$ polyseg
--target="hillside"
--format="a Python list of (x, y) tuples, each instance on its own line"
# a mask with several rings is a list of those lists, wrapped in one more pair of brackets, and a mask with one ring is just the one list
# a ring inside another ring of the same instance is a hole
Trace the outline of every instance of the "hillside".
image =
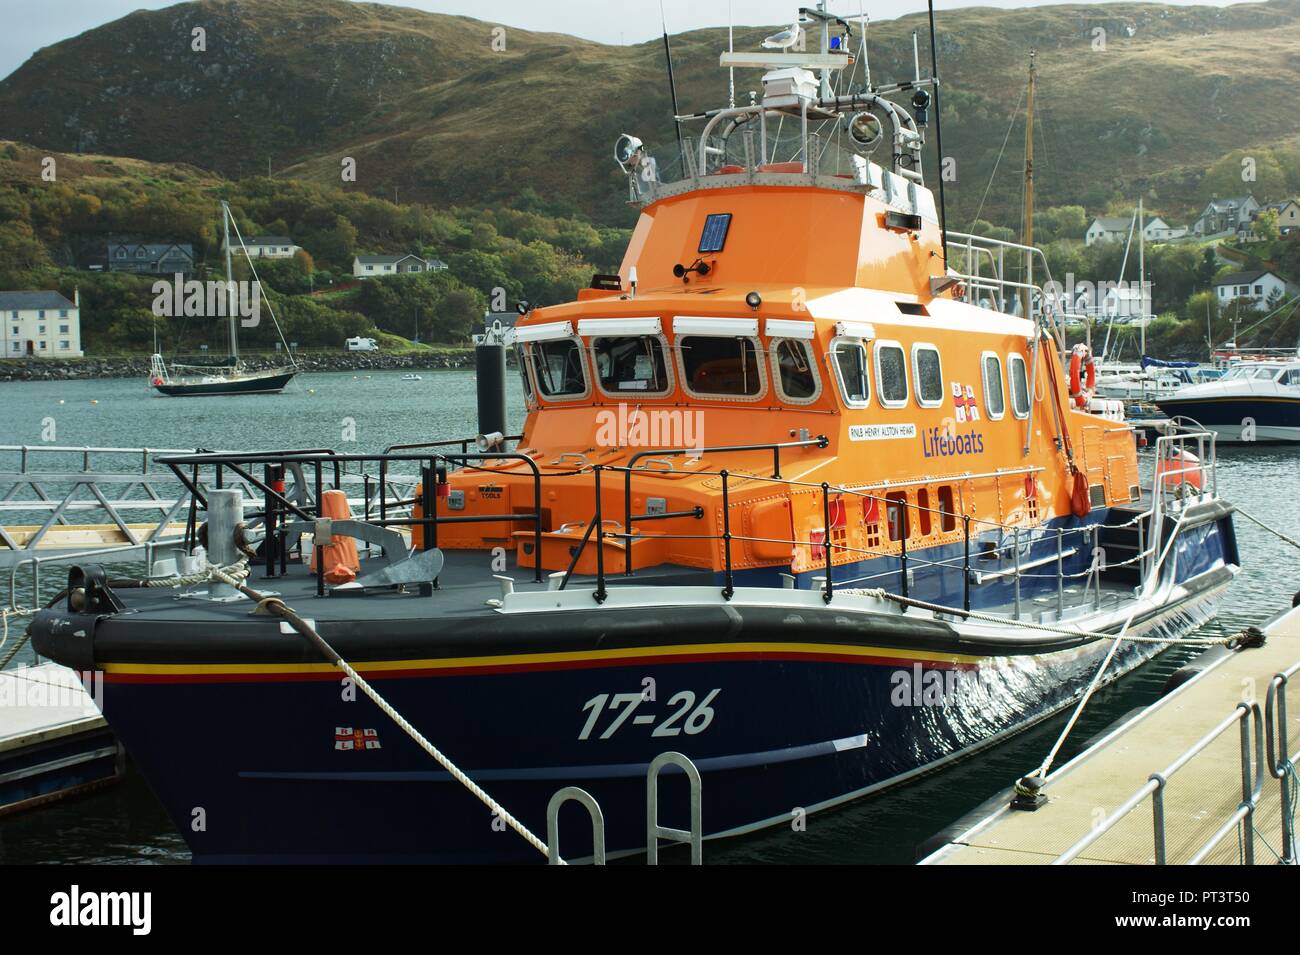
[[(86, 270), (90, 263), (103, 262), (109, 235), (161, 236), (192, 246), (198, 278), (223, 275), (220, 199), (228, 200), (242, 234), (291, 234), (307, 251), (290, 259), (259, 263), (259, 276), (271, 292), (285, 332), (305, 346), (339, 346), (346, 337), (379, 330), (427, 341), (463, 343), (499, 288), (510, 304), (521, 299), (544, 303), (571, 299), (597, 269), (614, 269), (627, 242), (627, 229), (592, 227), (588, 222), (525, 209), (433, 208), (296, 180), (253, 177), (232, 181), (194, 167), (91, 154), (69, 155), (0, 140), (0, 289), (57, 288), (70, 298), (79, 287), (83, 300), (83, 342), (96, 353), (150, 347), (155, 326), (164, 341), (183, 338), (191, 345), (222, 334), (222, 323), (156, 321), (150, 309), (154, 276)], [(353, 255), (380, 252), (416, 253), (448, 262), (446, 271), (356, 283), (352, 275)], [(271, 348), (276, 336), (265, 323), (249, 336), (251, 346)], [(40, 172), (47, 156), (56, 162), (57, 182), (43, 182)], [(235, 261), (237, 277), (244, 277), (245, 263)]]
[[(140, 12), (42, 50), (0, 85), (0, 135), (67, 152), (81, 149), (199, 167), (235, 178), (265, 173), (269, 158), (276, 173), (338, 186), (341, 157), (357, 159), (357, 182), (344, 188), (445, 204), (512, 203), (530, 187), (552, 212), (581, 212), (611, 224), (628, 224), (619, 174), (608, 156), (617, 133), (633, 130), (666, 157), (673, 151), (662, 47), (658, 41), (622, 47), (507, 28), (505, 51), (492, 51), (492, 23), (340, 0), (202, 0), (154, 12)], [(1038, 204), (1084, 204), (1091, 213), (1127, 201), (1145, 187), (1155, 209), (1185, 219), (1210, 193), (1251, 189), (1267, 198), (1300, 189), (1300, 146), (1293, 120), (1300, 110), (1300, 0), (1273, 0), (1224, 8), (1125, 3), (1004, 10), (973, 8), (938, 14), (940, 69), (945, 81), (944, 145), (959, 165), (949, 197), (955, 222), (965, 224), (980, 205), (1025, 84), (1027, 50), (1039, 50)], [(683, 34), (673, 39), (681, 109), (688, 111), (719, 105), (726, 93), (726, 74), (716, 66), (727, 32), (722, 28)], [(922, 15), (871, 24), (871, 70), (876, 83), (911, 75), (911, 30), (925, 28)], [(982, 216), (1013, 223), (1019, 215), (1023, 131), (1015, 124)], [(754, 48), (771, 27), (737, 27), (736, 48)], [(1243, 185), (1237, 172), (1242, 154), (1256, 157), (1260, 182)], [(738, 96), (758, 85), (757, 71), (737, 71)], [(190, 51), (194, 26), (207, 30), (207, 52)], [(1106, 29), (1106, 49), (1094, 50), (1094, 28)]]

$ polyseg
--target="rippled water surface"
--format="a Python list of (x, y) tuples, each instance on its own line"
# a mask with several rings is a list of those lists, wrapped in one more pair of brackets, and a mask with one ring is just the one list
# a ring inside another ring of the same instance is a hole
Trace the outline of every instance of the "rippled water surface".
[[(52, 418), (57, 444), (169, 448), (330, 448), (369, 453), (390, 445), (474, 434), (474, 379), (469, 371), (424, 372), (422, 382), (402, 382), (400, 372), (303, 374), (284, 395), (178, 399), (157, 398), (138, 381), (94, 381), (0, 385), (0, 444), (40, 444)], [(805, 832), (780, 829), (706, 847), (706, 861), (717, 863), (796, 862), (910, 863), (921, 843), (1040, 763), (1066, 721), (1063, 715), (943, 771), (887, 793), (808, 818)], [(188, 862), (186, 847), (143, 781), (133, 772), (122, 785), (0, 821), (0, 862)], [(1227, 634), (1265, 619), (1287, 605), (1300, 585), (1300, 552), (1240, 517), (1236, 528), (1245, 566), (1203, 631)], [(1300, 538), (1300, 448), (1245, 447), (1219, 450), (1219, 491), (1242, 508)], [(1175, 648), (1099, 694), (1079, 722), (1058, 763), (1119, 716), (1157, 698), (1167, 678), (1195, 651)], [(515, 409), (521, 407), (518, 382), (509, 381)], [(350, 426), (355, 426), (355, 445), (341, 441)]]

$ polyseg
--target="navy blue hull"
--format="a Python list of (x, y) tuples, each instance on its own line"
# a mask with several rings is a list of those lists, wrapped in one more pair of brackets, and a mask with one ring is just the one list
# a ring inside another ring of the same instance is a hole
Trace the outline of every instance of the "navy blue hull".
[[(976, 671), (914, 663), (904, 658), (863, 663), (770, 661), (639, 665), (494, 675), (380, 680), (374, 685), (393, 705), (534, 832), (545, 833), (545, 805), (558, 788), (577, 784), (595, 796), (604, 811), (610, 853), (645, 848), (645, 767), (658, 753), (677, 749), (695, 761), (703, 776), (704, 833), (714, 836), (789, 821), (799, 809), (811, 810), (883, 787), (998, 739), (1069, 703), (1087, 683), (1106, 647), (1096, 644), (1043, 657), (988, 660)], [(344, 703), (338, 681), (189, 685), (108, 684), (104, 710), (200, 861), (527, 861), (538, 855), (419, 749), (367, 699)], [(654, 685), (655, 700), (638, 703), (634, 715), (654, 717), (648, 726), (629, 719), (603, 740), (617, 713), (604, 712), (585, 739), (578, 739), (590, 715), (583, 705), (603, 694), (639, 694)], [(676, 735), (653, 736), (683, 706), (668, 702), (685, 690), (698, 702), (714, 690), (711, 722), (698, 734), (675, 721)], [(685, 778), (671, 768), (663, 774), (663, 824), (687, 827)], [(581, 809), (565, 811), (562, 850), (568, 858), (590, 854), (589, 826)], [(339, 727), (376, 731), (379, 748), (336, 751), (334, 734)], [(1152, 655), (1153, 646), (1129, 644), (1114, 667), (1118, 675)], [(937, 680), (944, 688), (945, 702), (926, 697)]]
[[(1294, 398), (1276, 397), (1231, 397), (1196, 399), (1163, 398), (1156, 401), (1161, 411), (1170, 416), (1186, 416), (1219, 433), (1222, 439), (1264, 443), (1280, 441), (1300, 441), (1300, 395)], [(1248, 421), (1253, 431), (1252, 437), (1242, 437), (1241, 430)]]

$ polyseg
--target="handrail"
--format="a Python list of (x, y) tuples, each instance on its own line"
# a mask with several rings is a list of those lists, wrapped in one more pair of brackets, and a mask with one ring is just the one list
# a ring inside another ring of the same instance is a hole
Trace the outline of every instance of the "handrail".
[[(321, 465), (333, 466), (336, 489), (341, 482), (341, 467), (351, 462), (380, 464), (380, 517), (369, 522), (381, 525), (422, 526), (425, 536), (425, 548), (436, 547), (437, 527), (442, 524), (529, 521), (533, 524), (535, 581), (542, 582), (542, 538), (541, 471), (532, 456), (519, 452), (437, 453), (431, 454), (342, 454), (325, 450), (302, 452), (252, 452), (246, 453), (204, 452), (159, 458), (159, 462), (167, 465), (189, 489), (195, 501), (204, 501), (197, 478), (198, 469), (205, 465), (215, 467), (219, 481), (222, 468), (230, 468), (263, 494), (274, 507), (294, 514), (303, 520), (313, 520), (319, 510), (323, 487)], [(491, 461), (510, 460), (526, 464), (533, 474), (534, 507), (532, 512), (501, 515), (474, 515), (440, 516), (437, 512), (437, 496), (431, 486), (431, 476), (441, 485), (447, 462)], [(397, 461), (412, 461), (427, 465), (423, 487), (423, 515), (419, 518), (387, 518), (386, 469), (388, 464)], [(300, 508), (267, 482), (257, 478), (239, 466), (259, 464), (271, 465), (314, 465), (315, 509)], [(318, 562), (317, 594), (324, 595), (323, 562)], [(185, 475), (184, 466), (190, 466), (195, 474)]]
[[(1262, 725), (1263, 719), (1258, 703), (1241, 702), (1233, 711), (1171, 762), (1163, 771), (1152, 773), (1148, 780), (1109, 816), (1050, 863), (1062, 866), (1074, 860), (1124, 819), (1148, 797), (1152, 796), (1153, 842), (1156, 864), (1167, 864), (1164, 811), (1164, 791), (1169, 779), (1217, 740), (1228, 728), (1239, 725), (1242, 760), (1242, 803), (1213, 836), (1192, 856), (1191, 863), (1199, 863), (1238, 822), (1251, 819), (1261, 793), (1264, 757)], [(1253, 863), (1253, 827), (1249, 823), (1247, 836), (1243, 841), (1247, 864)], [(1255, 757), (1252, 770), (1250, 756), (1252, 738), (1254, 742)]]

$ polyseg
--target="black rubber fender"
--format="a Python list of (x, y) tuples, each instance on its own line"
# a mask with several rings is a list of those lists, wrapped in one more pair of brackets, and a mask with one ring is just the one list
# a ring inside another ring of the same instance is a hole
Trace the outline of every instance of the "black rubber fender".
[(29, 625), (28, 630), (33, 647), (39, 655), (76, 670), (92, 669), (95, 665), (94, 641), (96, 628), (105, 615), (76, 613), (61, 609), (45, 609), (36, 614)]

